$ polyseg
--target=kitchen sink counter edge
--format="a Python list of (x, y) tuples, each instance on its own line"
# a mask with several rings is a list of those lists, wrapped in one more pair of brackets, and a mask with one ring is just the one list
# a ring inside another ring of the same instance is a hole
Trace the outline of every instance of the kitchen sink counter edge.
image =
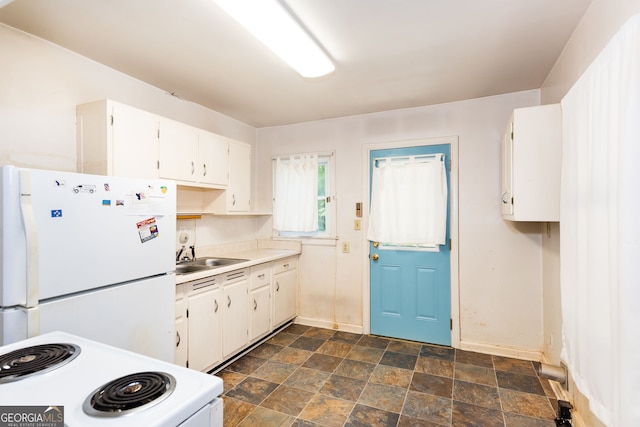
[(217, 249), (209, 250), (202, 254), (197, 256), (201, 258), (210, 257), (246, 259), (246, 261), (195, 272), (180, 274), (176, 275), (176, 284), (179, 284), (195, 280), (239, 270), (256, 265), (301, 254), (301, 246), (296, 244), (288, 245), (276, 244), (277, 247), (263, 247), (269, 244), (262, 241), (257, 241), (258, 246), (254, 245), (233, 245)]

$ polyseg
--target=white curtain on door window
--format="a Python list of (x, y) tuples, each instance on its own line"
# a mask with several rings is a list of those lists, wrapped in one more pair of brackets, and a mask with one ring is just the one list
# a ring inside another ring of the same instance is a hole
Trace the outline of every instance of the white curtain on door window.
[(640, 14), (626, 23), (562, 100), (563, 118), (563, 144), (560, 229), (561, 233), (561, 300), (563, 324), (563, 357), (579, 391), (587, 397), (592, 412), (606, 425), (622, 427), (640, 426), (640, 337), (638, 326), (640, 322)]
[(371, 205), (367, 238), (372, 241), (408, 245), (417, 244), (432, 245), (445, 243), (446, 235), (447, 191), (446, 173), (442, 154), (438, 154), (435, 158), (405, 161), (406, 162), (387, 160), (379, 161), (372, 174)]
[(273, 211), (273, 217), (274, 229), (278, 231), (311, 232), (318, 230), (318, 154), (311, 154), (298, 157), (276, 158), (275, 163), (275, 181)]

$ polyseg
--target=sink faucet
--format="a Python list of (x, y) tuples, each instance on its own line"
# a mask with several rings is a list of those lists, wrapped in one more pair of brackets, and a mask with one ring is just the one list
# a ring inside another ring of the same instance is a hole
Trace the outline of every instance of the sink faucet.
[[(195, 261), (196, 258), (195, 253), (195, 246), (190, 246), (189, 248), (191, 251), (191, 256), (190, 258), (186, 251), (186, 246), (183, 245), (179, 251), (177, 253), (176, 258), (176, 262), (184, 262)], [(184, 252), (184, 257), (183, 255)]]

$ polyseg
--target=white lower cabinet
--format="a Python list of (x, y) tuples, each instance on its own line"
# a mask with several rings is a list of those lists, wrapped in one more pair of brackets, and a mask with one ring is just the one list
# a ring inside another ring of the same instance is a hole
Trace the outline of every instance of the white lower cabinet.
[(249, 296), (249, 338), (250, 342), (254, 342), (267, 334), (271, 331), (271, 272), (272, 270), (271, 263), (265, 263), (251, 267), (250, 289)]
[(222, 328), (222, 321), (220, 304), (222, 293), (221, 288), (216, 286), (215, 288), (189, 296), (189, 304), (188, 313), (189, 317), (188, 332), (188, 367), (202, 371), (213, 367), (222, 360), (222, 348), (221, 344)]
[(176, 303), (175, 307), (176, 321), (176, 333), (175, 342), (174, 363), (181, 366), (187, 366), (188, 360), (188, 321), (187, 316), (188, 302), (185, 290), (186, 287), (182, 285), (178, 285), (176, 289)]
[(176, 289), (176, 333), (175, 364), (202, 371), (210, 371), (230, 358), (266, 336), (276, 328), (296, 316), (297, 300), (297, 255), (278, 261), (264, 263), (247, 268), (179, 284)]
[(273, 262), (273, 276), (272, 280), (273, 294), (273, 328), (277, 327), (296, 316), (297, 306), (297, 257), (292, 257)]
[(248, 302), (247, 298), (248, 290), (248, 279), (245, 269), (238, 272), (234, 272), (227, 274), (228, 280), (226, 280), (223, 288), (224, 318), (223, 323), (224, 327), (223, 342), (223, 356), (226, 357), (231, 355), (243, 347), (248, 343), (248, 316), (247, 318)]

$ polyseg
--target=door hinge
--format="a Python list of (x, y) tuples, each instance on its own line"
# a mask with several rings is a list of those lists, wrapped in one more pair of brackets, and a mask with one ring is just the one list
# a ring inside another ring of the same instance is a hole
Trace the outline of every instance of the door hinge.
[(452, 167), (452, 161), (453, 160), (449, 159), (449, 171), (451, 171)]
[(189, 318), (189, 311), (190, 310), (186, 309), (186, 318)]
[(449, 239), (449, 251), (452, 251), (452, 239)]
[(157, 132), (157, 139), (160, 139), (160, 130), (158, 127)]
[(453, 323), (451, 318), (450, 320), (450, 330), (454, 329), (453, 328)]
[(110, 115), (110, 125), (113, 126), (114, 122), (114, 116), (112, 115)]
[(187, 359), (186, 363), (186, 367), (189, 368), (189, 362)]
[(158, 159), (156, 163), (157, 163), (157, 168), (159, 171), (160, 167), (160, 163)]

